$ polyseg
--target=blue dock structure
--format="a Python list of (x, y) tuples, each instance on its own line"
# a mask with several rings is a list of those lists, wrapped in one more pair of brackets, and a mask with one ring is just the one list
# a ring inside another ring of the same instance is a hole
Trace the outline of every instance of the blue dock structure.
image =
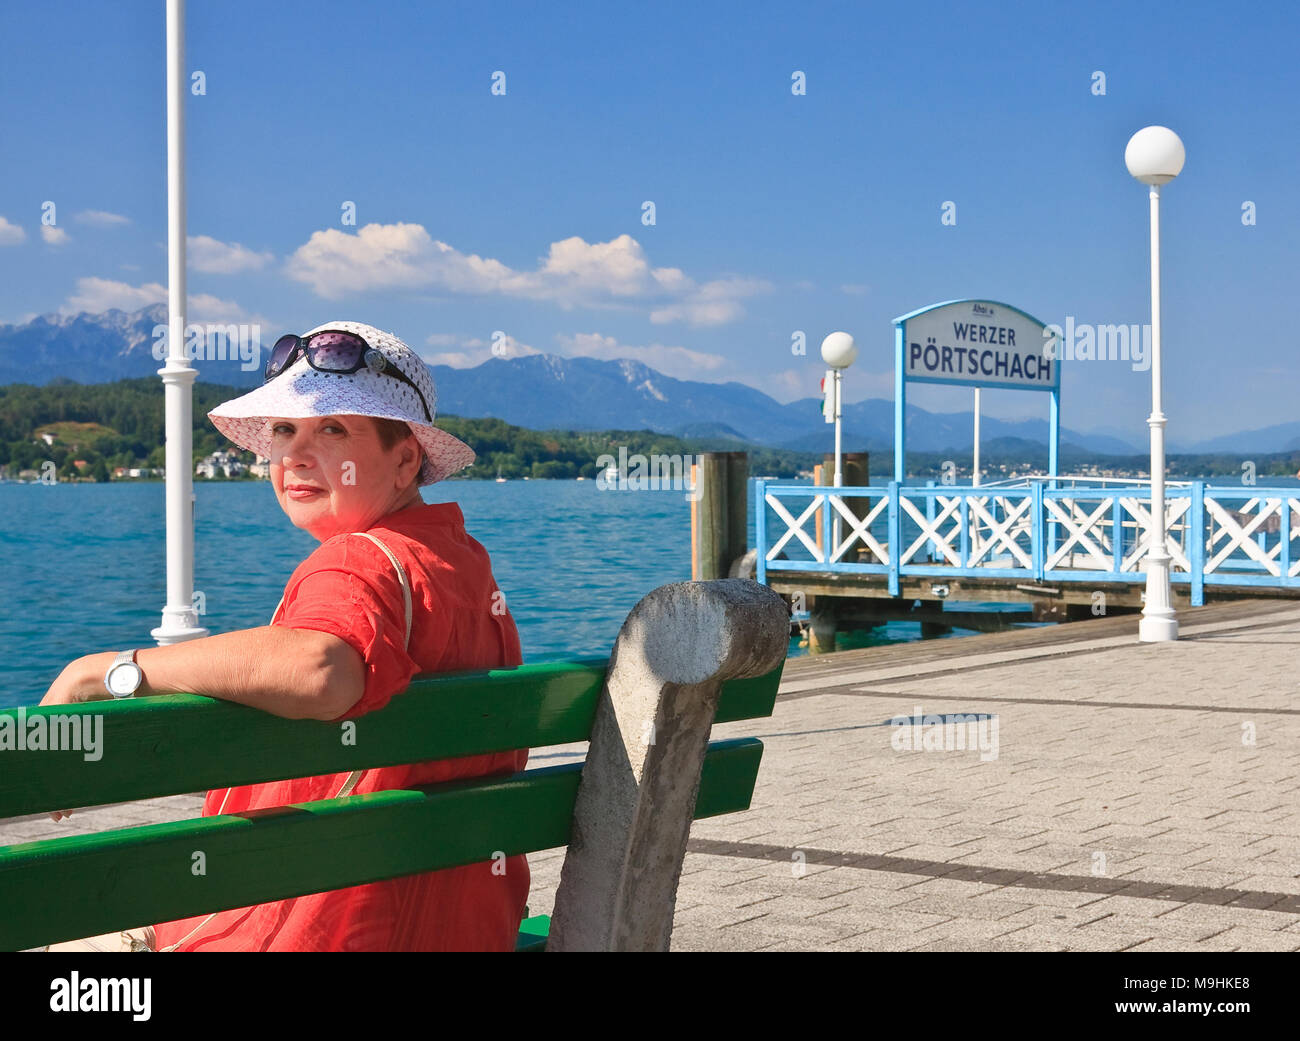
[[(838, 488), (757, 480), (755, 484), (756, 579), (784, 594), (872, 601), (882, 620), (919, 600), (937, 609), (943, 600), (1033, 604), (1037, 620), (1097, 616), (1141, 609), (1152, 495), (1147, 481), (1058, 476), (1030, 478), (975, 486), (901, 484)], [(1300, 597), (1300, 490), (1193, 482), (1167, 484), (1165, 502), (1173, 595), (1178, 606), (1200, 606), (1208, 601), (1249, 597)]]
[[(919, 620), (924, 629), (1005, 628), (1009, 621), (997, 613), (944, 610), (944, 600), (1015, 605), (1031, 604), (1034, 621), (1054, 621), (1142, 611), (1153, 553), (1154, 529), (1163, 520), (1173, 606), (1202, 606), (1208, 599), (1300, 596), (1300, 488), (1156, 480), (1161, 512), (1154, 514), (1151, 480), (1059, 475), (1061, 329), (999, 300), (963, 299), (929, 305), (894, 319), (895, 386), (892, 482), (838, 487), (835, 480), (808, 485), (759, 480), (755, 483), (755, 578), (791, 598), (792, 615), (811, 620), (811, 650), (833, 649), (835, 630), (847, 621), (871, 627), (898, 617)], [(970, 387), (975, 393), (974, 465), (971, 485), (906, 483), (907, 387), (912, 383)], [(1048, 474), (988, 483), (979, 481), (979, 389), (998, 388), (1043, 393), (1049, 401)]]

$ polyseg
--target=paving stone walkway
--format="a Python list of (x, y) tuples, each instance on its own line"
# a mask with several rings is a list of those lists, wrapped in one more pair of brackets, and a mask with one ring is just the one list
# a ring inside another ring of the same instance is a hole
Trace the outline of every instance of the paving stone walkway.
[[(714, 737), (759, 736), (766, 748), (750, 811), (694, 823), (679, 892), (673, 940), (674, 950), (1300, 950), (1300, 606), (1254, 602), (1211, 606), (1181, 613), (1182, 638), (1175, 644), (1139, 645), (1136, 616), (789, 660), (773, 717), (716, 726)], [(37, 816), (0, 823), (0, 844), (197, 815), (198, 797), (186, 796), (82, 811), (61, 826)], [(531, 913), (550, 913), (564, 852), (559, 849), (532, 855)], [(529, 765), (550, 765), (582, 757), (585, 744), (537, 750)]]
[[(680, 950), (1300, 950), (1300, 607), (1256, 604), (1214, 606), (1183, 613), (1182, 639), (1173, 645), (1139, 645), (1136, 616), (790, 660), (773, 717), (716, 726), (715, 737), (758, 736), (766, 750), (750, 812), (695, 822), (679, 893), (672, 948)], [(974, 748), (925, 750), (925, 733), (938, 734), (935, 717), (995, 717), (998, 756)], [(534, 913), (548, 912), (563, 851), (532, 856)], [(899, 716), (918, 717), (919, 728), (890, 725)], [(916, 751), (900, 747), (905, 732), (920, 737)], [(577, 745), (548, 753), (582, 755)]]

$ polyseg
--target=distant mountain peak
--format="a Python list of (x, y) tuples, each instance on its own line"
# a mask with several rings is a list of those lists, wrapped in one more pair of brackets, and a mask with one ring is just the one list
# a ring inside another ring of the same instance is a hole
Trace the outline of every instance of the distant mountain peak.
[[(154, 357), (155, 329), (167, 322), (168, 306), (160, 302), (129, 312), (116, 307), (98, 313), (44, 314), (20, 325), (0, 326), (0, 383), (49, 384), (55, 376), (64, 376), (84, 384), (111, 382), (125, 378), (156, 377), (160, 362)], [(199, 362), (201, 380), (238, 386), (254, 386), (261, 382), (258, 374), (243, 371), (237, 364)]]
[[(783, 405), (753, 386), (735, 381), (717, 383), (671, 377), (634, 358), (605, 359), (541, 352), (510, 358), (494, 356), (471, 368), (430, 365), (438, 388), (439, 412), (466, 417), (490, 416), (531, 429), (699, 431), (770, 446), (822, 452), (833, 446), (833, 436), (821, 416), (820, 399), (812, 396)], [(59, 376), (84, 384), (156, 376), (159, 364), (152, 354), (154, 328), (167, 320), (167, 304), (159, 302), (130, 313), (117, 308), (96, 314), (43, 314), (21, 324), (0, 326), (0, 382), (44, 385)], [(909, 405), (907, 412), (908, 447), (916, 451), (970, 451), (972, 413), (936, 414)], [(871, 398), (845, 405), (843, 429), (846, 450), (882, 451), (893, 445), (893, 402)], [(982, 419), (985, 444), (1006, 436), (1046, 445), (1046, 420), (1002, 420), (987, 415)], [(1300, 440), (1300, 424), (1290, 423), (1217, 440), (1249, 442), (1248, 451), (1278, 452)], [(1099, 454), (1136, 454), (1133, 446), (1103, 430), (1087, 435), (1062, 428), (1062, 440)], [(200, 380), (243, 388), (261, 384), (261, 371), (244, 371), (238, 364), (200, 363)]]

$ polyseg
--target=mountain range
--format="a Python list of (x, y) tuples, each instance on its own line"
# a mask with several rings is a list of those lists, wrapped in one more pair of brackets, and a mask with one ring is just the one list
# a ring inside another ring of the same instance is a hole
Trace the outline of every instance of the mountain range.
[[(533, 429), (644, 429), (686, 437), (731, 437), (761, 445), (804, 451), (827, 450), (832, 433), (822, 417), (820, 396), (783, 404), (754, 388), (738, 382), (715, 383), (672, 378), (640, 362), (541, 353), (513, 358), (492, 358), (470, 369), (430, 365), (438, 390), (437, 411), (467, 417), (492, 417)], [(157, 330), (167, 324), (166, 305), (158, 304), (130, 313), (115, 309), (98, 314), (42, 315), (22, 324), (0, 325), (0, 383), (46, 384), (60, 376), (84, 384), (155, 375), (162, 363), (154, 357)], [(909, 450), (969, 452), (972, 442), (972, 412), (934, 413), (909, 405), (906, 417)], [(887, 451), (893, 446), (893, 401), (868, 399), (844, 406), (843, 433), (845, 450)], [(1185, 453), (1290, 451), (1300, 447), (1300, 421), (1185, 444), (1171, 443), (1170, 450)], [(1062, 452), (1136, 456), (1146, 449), (1108, 431), (1084, 432), (1061, 428)], [(981, 418), (981, 439), (987, 443), (1009, 439), (1046, 444), (1048, 420), (1002, 420), (986, 415)], [(201, 379), (238, 387), (253, 387), (261, 383), (261, 366), (235, 359), (197, 361)]]

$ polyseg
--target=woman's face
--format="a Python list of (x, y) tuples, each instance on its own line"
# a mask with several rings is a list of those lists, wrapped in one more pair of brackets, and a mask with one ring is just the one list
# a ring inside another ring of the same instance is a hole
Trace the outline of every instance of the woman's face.
[(292, 523), (322, 542), (338, 533), (367, 530), (382, 516), (422, 501), (415, 481), (422, 461), (418, 444), (413, 437), (397, 442), (391, 450), (385, 450), (371, 417), (343, 415), (300, 419), (273, 419), (270, 464), (271, 479), (279, 504)]

